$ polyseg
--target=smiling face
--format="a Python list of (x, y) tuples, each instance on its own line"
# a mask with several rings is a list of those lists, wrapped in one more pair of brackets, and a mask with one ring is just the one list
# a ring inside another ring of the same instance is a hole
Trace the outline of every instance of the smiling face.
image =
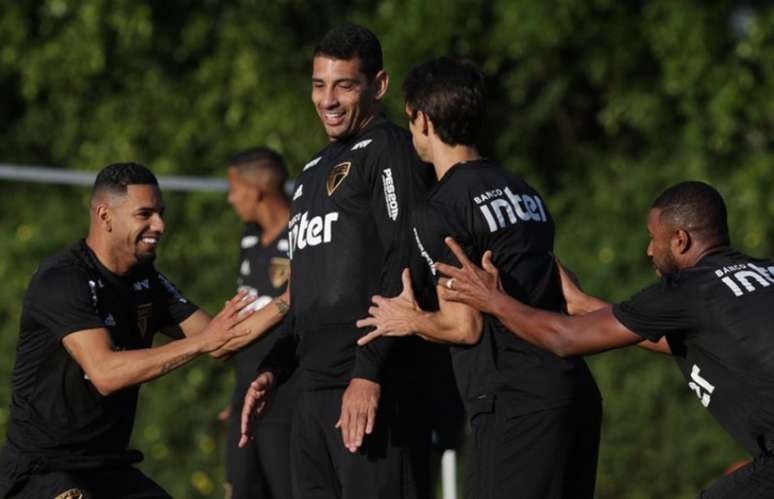
[(156, 249), (165, 229), (165, 224), (162, 217), (165, 209), (159, 187), (154, 185), (128, 185), (126, 195), (113, 197), (109, 204), (110, 224), (110, 235), (111, 247), (114, 257), (128, 267), (138, 264), (153, 262), (156, 255)]
[(381, 70), (371, 82), (360, 70), (361, 61), (358, 57), (348, 60), (335, 59), (324, 55), (319, 55), (313, 58), (312, 91), (312, 101), (328, 136), (331, 141), (347, 139), (362, 129), (378, 111), (378, 104), (387, 90), (387, 74)]
[(657, 208), (650, 209), (647, 225), (647, 228), (650, 238), (646, 253), (650, 258), (658, 276), (660, 277), (678, 271), (679, 267), (672, 251), (672, 240), (674, 232), (673, 228), (661, 221), (661, 210)]

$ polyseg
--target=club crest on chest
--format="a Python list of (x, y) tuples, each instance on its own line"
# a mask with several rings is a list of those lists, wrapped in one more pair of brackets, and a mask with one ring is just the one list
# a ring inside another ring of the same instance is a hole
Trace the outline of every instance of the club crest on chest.
[(327, 192), (330, 197), (337, 188), (338, 188), (349, 173), (351, 168), (351, 162), (345, 162), (338, 164), (332, 168), (327, 180)]

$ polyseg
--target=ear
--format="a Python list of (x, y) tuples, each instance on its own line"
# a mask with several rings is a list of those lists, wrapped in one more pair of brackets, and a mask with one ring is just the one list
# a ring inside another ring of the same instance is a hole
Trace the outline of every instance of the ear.
[(382, 69), (375, 75), (373, 83), (375, 87), (375, 100), (380, 101), (383, 99), (387, 92), (389, 85), (389, 76), (386, 71)]
[(110, 209), (108, 205), (104, 203), (98, 203), (94, 209), (95, 211), (95, 219), (98, 225), (108, 232), (112, 232), (112, 214)]
[(692, 239), (690, 233), (682, 229), (675, 229), (671, 239), (670, 244), (673, 254), (678, 255), (682, 255), (686, 253), (691, 249), (692, 243)]

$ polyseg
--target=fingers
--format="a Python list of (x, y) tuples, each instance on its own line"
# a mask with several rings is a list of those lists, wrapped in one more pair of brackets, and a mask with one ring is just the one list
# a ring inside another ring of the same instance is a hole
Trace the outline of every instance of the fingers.
[(472, 263), (467, 256), (463, 250), (455, 240), (451, 237), (447, 237), (443, 240), (451, 250), (461, 264), (463, 268), (470, 266)]
[(366, 318), (358, 320), (355, 325), (359, 328), (363, 328), (367, 327), (376, 326), (377, 318), (371, 316)]
[(367, 418), (367, 422), (365, 430), (366, 434), (370, 435), (373, 431), (376, 419), (376, 407), (371, 405), (368, 409)]
[(349, 412), (346, 407), (343, 406), (341, 412), (340, 417), (335, 426), (335, 428), (340, 429), (342, 437), (342, 441), (345, 447), (350, 448), (349, 434), (350, 420), (350, 416)]
[(360, 408), (356, 413), (355, 424), (350, 427), (350, 444), (349, 451), (354, 452), (362, 445), (368, 420), (368, 413)]
[(461, 279), (465, 276), (465, 272), (460, 268), (455, 267), (441, 262), (436, 262), (435, 265), (436, 270), (442, 274), (457, 279)]
[(492, 255), (493, 255), (491, 250), (487, 250), (484, 254), (482, 258), (482, 267), (487, 273), (497, 275), (498, 270), (495, 266), (492, 261)]
[(369, 333), (358, 339), (357, 343), (359, 346), (363, 346), (367, 344), (377, 338), (382, 336), (389, 335), (385, 331), (377, 329)]
[(409, 268), (404, 268), (402, 272), (401, 277), (403, 288), (401, 294), (408, 298), (413, 302), (414, 300), (413, 288), (412, 284), (411, 275)]

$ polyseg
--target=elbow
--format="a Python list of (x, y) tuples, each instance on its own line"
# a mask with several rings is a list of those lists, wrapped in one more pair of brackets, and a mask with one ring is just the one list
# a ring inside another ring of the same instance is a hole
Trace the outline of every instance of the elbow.
[(458, 343), (469, 346), (477, 344), (480, 340), (483, 328), (483, 319), (479, 316), (474, 319), (465, 322), (459, 330), (458, 339)]
[(94, 374), (93, 376), (89, 375), (89, 379), (94, 387), (101, 396), (106, 397), (114, 393), (122, 388), (118, 386), (110, 380), (108, 376), (105, 376), (101, 374)]
[(549, 341), (543, 346), (556, 355), (563, 358), (577, 355), (575, 345), (572, 340), (573, 336), (570, 331), (569, 331), (560, 324), (555, 324), (552, 333), (549, 337)]

